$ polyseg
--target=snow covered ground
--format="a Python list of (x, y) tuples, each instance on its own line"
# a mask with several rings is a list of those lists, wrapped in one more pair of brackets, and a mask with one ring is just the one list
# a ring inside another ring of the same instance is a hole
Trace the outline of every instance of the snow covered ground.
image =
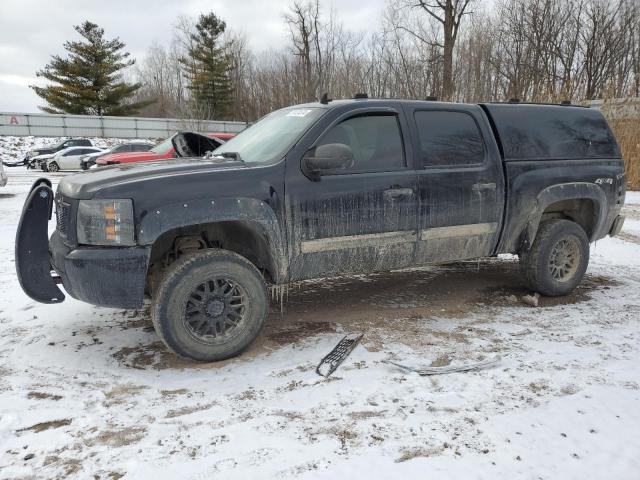
[[(92, 307), (69, 298), (61, 305), (44, 306), (23, 295), (14, 273), (13, 242), (21, 207), (35, 174), (9, 168), (9, 185), (0, 191), (0, 478), (256, 479), (261, 478), (416, 478), (637, 479), (640, 463), (640, 193), (628, 193), (626, 213), (631, 219), (622, 238), (607, 238), (593, 246), (587, 280), (571, 297), (542, 300), (536, 309), (519, 300), (524, 293), (513, 257), (371, 276), (312, 282), (290, 291), (283, 315), (275, 303), (267, 326), (256, 344), (240, 358), (213, 365), (192, 365), (168, 354), (151, 328), (148, 309), (128, 311)], [(424, 378), (384, 363), (386, 358), (413, 365), (440, 365), (498, 355), (503, 359), (496, 368)], [(364, 332), (362, 343), (328, 381), (316, 376), (314, 367), (345, 333)]]

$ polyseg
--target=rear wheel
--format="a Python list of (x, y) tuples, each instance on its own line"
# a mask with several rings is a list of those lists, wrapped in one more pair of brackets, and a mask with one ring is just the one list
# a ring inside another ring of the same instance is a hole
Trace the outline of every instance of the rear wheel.
[(213, 249), (186, 256), (176, 261), (165, 275), (157, 291), (153, 309), (153, 319), (155, 330), (169, 349), (180, 356), (199, 361), (213, 361), (222, 360), (239, 354), (257, 337), (267, 317), (269, 305), (266, 286), (261, 274), (247, 259), (229, 251)]
[(55, 162), (51, 162), (48, 166), (48, 171), (53, 172), (58, 172), (60, 169), (57, 163)]
[(521, 268), (524, 276), (531, 289), (547, 296), (559, 296), (568, 294), (576, 288), (581, 282), (587, 269), (589, 258), (589, 241), (583, 228), (574, 222), (562, 219), (545, 221), (540, 225), (536, 237), (530, 250), (520, 255)]

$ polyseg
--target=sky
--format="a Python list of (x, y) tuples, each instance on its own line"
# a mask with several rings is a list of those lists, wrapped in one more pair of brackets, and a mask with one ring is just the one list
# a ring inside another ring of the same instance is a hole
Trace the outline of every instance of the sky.
[[(80, 37), (72, 28), (87, 19), (103, 27), (107, 38), (119, 37), (134, 58), (141, 59), (152, 42), (168, 43), (173, 35), (173, 26), (177, 17), (183, 15), (196, 17), (199, 13), (213, 11), (225, 20), (229, 28), (246, 34), (250, 47), (256, 51), (286, 46), (288, 39), (288, 30), (282, 18), (291, 2), (287, 0), (0, 0), (0, 112), (38, 112), (38, 106), (44, 103), (28, 86), (40, 81), (34, 73), (45, 66), (53, 54), (64, 55), (63, 42)], [(347, 29), (358, 32), (375, 28), (385, 5), (385, 0), (321, 0), (321, 7), (328, 12), (332, 7)]]

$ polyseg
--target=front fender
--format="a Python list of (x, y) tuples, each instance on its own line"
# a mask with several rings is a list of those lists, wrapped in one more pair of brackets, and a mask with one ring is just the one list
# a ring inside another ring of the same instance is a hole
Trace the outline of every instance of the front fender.
[(141, 212), (137, 230), (137, 237), (139, 245), (152, 245), (162, 234), (178, 228), (227, 221), (242, 221), (256, 225), (267, 238), (271, 257), (277, 272), (277, 281), (285, 279), (287, 274), (286, 255), (284, 237), (274, 210), (265, 202), (254, 198), (227, 198), (217, 199), (200, 199), (162, 205), (153, 210)]

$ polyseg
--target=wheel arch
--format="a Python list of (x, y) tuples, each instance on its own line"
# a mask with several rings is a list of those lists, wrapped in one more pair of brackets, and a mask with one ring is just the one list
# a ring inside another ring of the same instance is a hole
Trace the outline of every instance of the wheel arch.
[(595, 240), (602, 229), (606, 218), (606, 209), (607, 201), (605, 192), (595, 184), (583, 182), (567, 183), (551, 186), (541, 191), (536, 200), (536, 207), (526, 227), (524, 243), (525, 248), (531, 245), (536, 236), (542, 221), (549, 218), (566, 218), (579, 224), (585, 231), (590, 242)]
[(173, 247), (176, 239), (184, 237), (202, 238), (207, 248), (223, 248), (237, 253), (245, 257), (260, 269), (267, 272), (272, 282), (281, 283), (285, 280), (287, 272), (284, 238), (276, 214), (267, 203), (256, 199), (245, 198), (235, 199), (198, 200), (175, 204), (165, 205), (149, 211), (142, 212), (137, 232), (138, 243), (151, 246), (151, 264)]

